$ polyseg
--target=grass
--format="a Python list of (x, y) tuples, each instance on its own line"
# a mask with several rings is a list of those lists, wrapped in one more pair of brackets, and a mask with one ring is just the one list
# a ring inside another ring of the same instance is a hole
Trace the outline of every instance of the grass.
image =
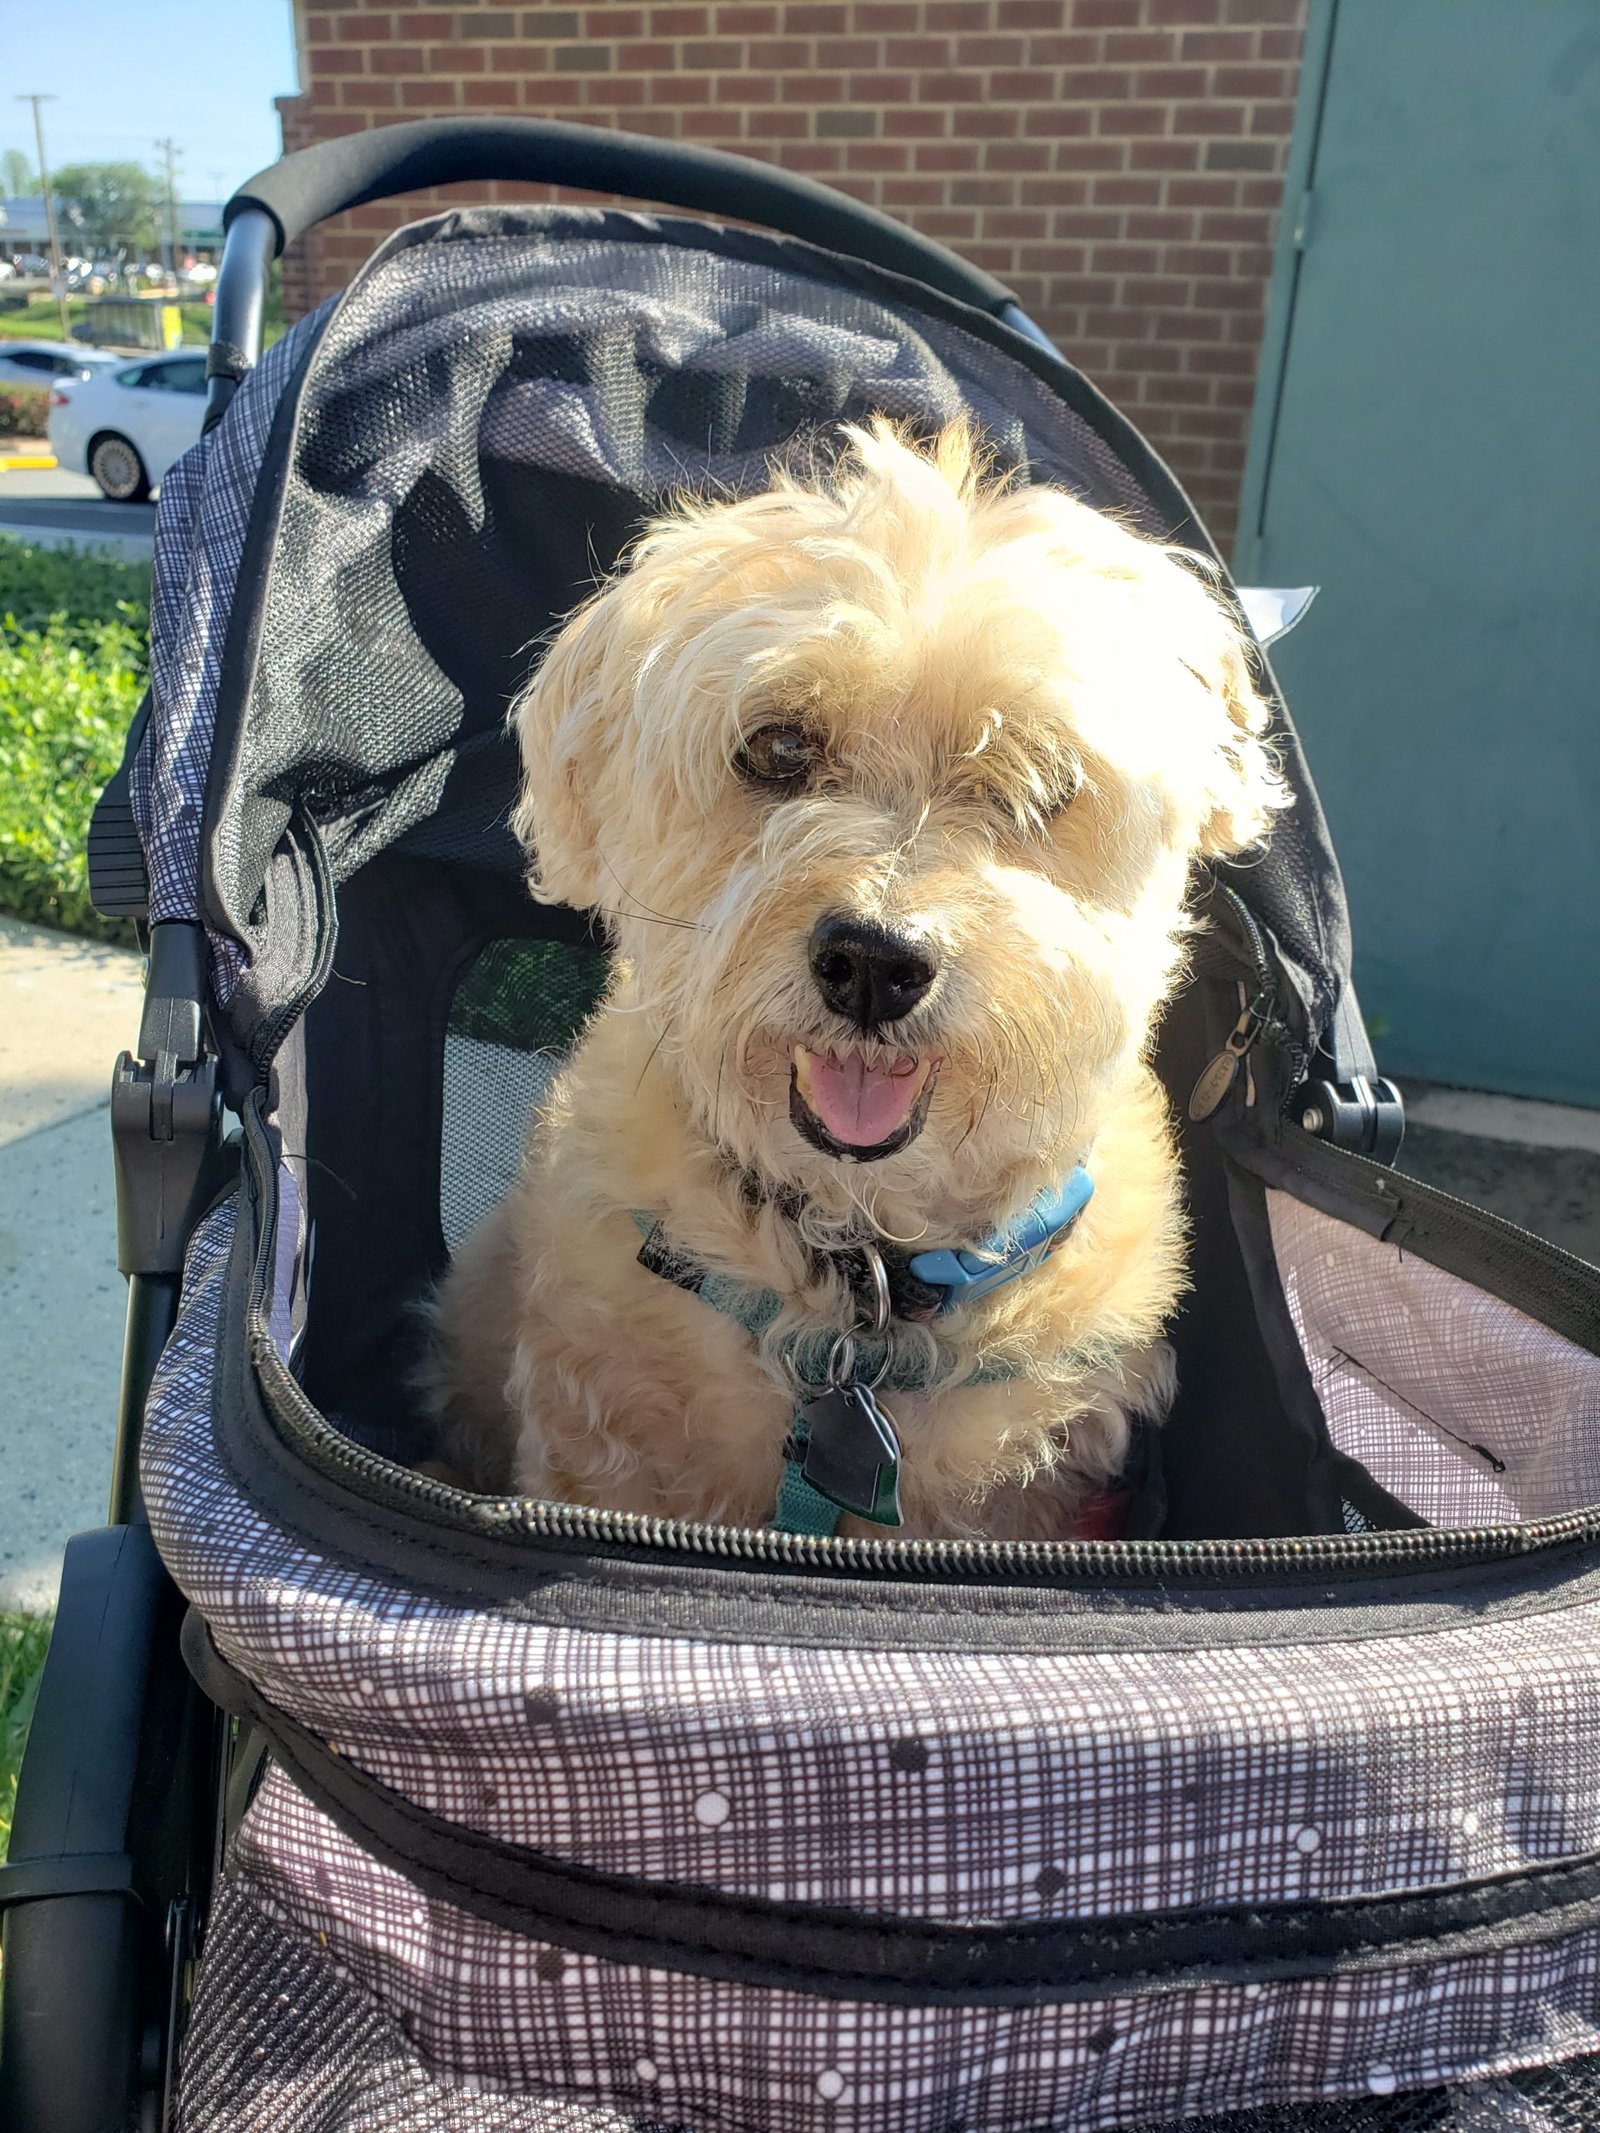
[[(32, 298), (26, 304), (0, 310), (0, 343), (7, 339), (59, 341), (62, 337), (59, 307), (53, 298)], [(183, 345), (203, 346), (210, 340), (212, 308), (204, 302), (184, 302), (179, 305)], [(270, 346), (285, 330), (279, 274), (275, 266), (269, 284), (263, 334), (264, 346)], [(92, 317), (93, 306), (87, 299), (69, 298), (67, 304), (69, 327), (74, 327)], [(129, 361), (136, 360), (137, 353), (153, 354), (161, 351), (148, 350), (129, 353)]]
[(38, 547), (0, 536), (0, 912), (97, 938), (132, 944), (131, 924), (101, 919), (89, 902), (85, 843), (90, 813), (101, 789), (121, 760), (126, 734), (146, 685), (149, 567)]
[[(59, 341), (62, 337), (59, 307), (54, 298), (32, 298), (24, 305), (0, 310), (0, 341), (7, 339)], [(179, 306), (185, 344), (203, 345), (209, 340), (211, 312), (205, 303), (184, 303)], [(69, 298), (67, 305), (69, 325), (76, 326), (92, 315), (92, 305), (85, 299)]]
[(0, 1613), (0, 1861), (4, 1861), (9, 1845), (18, 1773), (52, 1625), (47, 1616)]

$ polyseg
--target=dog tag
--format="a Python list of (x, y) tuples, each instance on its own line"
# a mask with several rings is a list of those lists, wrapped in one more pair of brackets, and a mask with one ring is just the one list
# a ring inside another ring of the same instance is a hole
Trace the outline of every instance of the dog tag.
[(799, 1409), (796, 1420), (805, 1432), (803, 1475), (808, 1484), (843, 1510), (879, 1524), (898, 1526), (902, 1521), (899, 1493), (900, 1445), (893, 1421), (866, 1385), (850, 1384), (831, 1388)]

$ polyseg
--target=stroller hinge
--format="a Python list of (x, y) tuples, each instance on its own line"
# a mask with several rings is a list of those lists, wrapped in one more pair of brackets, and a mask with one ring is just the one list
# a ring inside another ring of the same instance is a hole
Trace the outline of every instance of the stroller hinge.
[(187, 921), (168, 921), (152, 926), (146, 994), (139, 1036), (139, 1059), (123, 1052), (115, 1067), (111, 1103), (118, 1200), (118, 1264), (126, 1275), (177, 1275), (195, 1221), (215, 1189), (215, 1158), (220, 1145), (221, 1104), (215, 1059), (206, 1057), (202, 1005), (205, 991), (206, 957), (202, 928)]

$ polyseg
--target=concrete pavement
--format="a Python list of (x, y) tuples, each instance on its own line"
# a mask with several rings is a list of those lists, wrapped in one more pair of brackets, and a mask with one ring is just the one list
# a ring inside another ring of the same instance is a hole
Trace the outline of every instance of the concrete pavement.
[(136, 956), (0, 917), (0, 1608), (43, 1608), (54, 1603), (62, 1544), (72, 1533), (102, 1522), (106, 1513), (124, 1311), (124, 1284), (115, 1266), (115, 1222), (108, 1107), (115, 1055), (135, 1042), (139, 1018), (141, 960)]
[(92, 479), (55, 468), (0, 470), (0, 534), (12, 534), (43, 546), (79, 546), (100, 551), (118, 560), (148, 560), (152, 548), (155, 508), (152, 504), (124, 505), (107, 502)]

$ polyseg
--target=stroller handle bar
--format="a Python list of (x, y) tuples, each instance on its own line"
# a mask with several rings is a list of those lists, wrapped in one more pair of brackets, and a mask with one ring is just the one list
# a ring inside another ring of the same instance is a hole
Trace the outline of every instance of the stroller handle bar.
[(261, 209), (276, 225), (278, 252), (327, 216), (419, 188), (492, 180), (555, 184), (749, 221), (916, 279), (940, 293), (998, 315), (1017, 305), (1012, 293), (992, 277), (883, 214), (804, 176), (716, 149), (554, 120), (462, 117), (411, 122), (344, 135), (290, 155), (242, 184), (224, 209), (226, 230), (246, 209)]
[(213, 427), (260, 352), (266, 279), (271, 260), (318, 222), (349, 209), (420, 188), (492, 180), (556, 184), (751, 222), (913, 279), (928, 289), (984, 311), (1060, 359), (1054, 346), (1003, 284), (936, 242), (808, 177), (719, 150), (554, 120), (465, 117), (404, 123), (339, 137), (288, 156), (241, 185), (223, 210), (227, 240), (216, 290), (205, 428)]

